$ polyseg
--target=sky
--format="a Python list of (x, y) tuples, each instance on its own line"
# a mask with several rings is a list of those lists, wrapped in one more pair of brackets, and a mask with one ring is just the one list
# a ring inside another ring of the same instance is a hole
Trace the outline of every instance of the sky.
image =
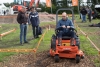
[[(15, 0), (0, 0), (0, 3), (8, 3), (6, 2), (10, 3), (14, 1)], [(40, 2), (45, 2), (45, 0), (40, 0)]]

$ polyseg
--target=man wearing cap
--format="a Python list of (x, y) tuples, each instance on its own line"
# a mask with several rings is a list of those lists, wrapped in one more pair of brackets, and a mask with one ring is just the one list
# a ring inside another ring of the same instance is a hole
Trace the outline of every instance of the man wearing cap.
[[(23, 6), (20, 10), (17, 17), (17, 21), (20, 25), (20, 44), (23, 45), (23, 43), (27, 43), (29, 42), (26, 40), (27, 28), (28, 15), (26, 13), (26, 8)], [(24, 39), (24, 42), (23, 41)]]
[(39, 37), (38, 32), (39, 24), (40, 24), (38, 12), (36, 11), (35, 7), (32, 7), (31, 9), (31, 13), (29, 14), (29, 18), (31, 25), (32, 23), (33, 34), (34, 38), (38, 38)]

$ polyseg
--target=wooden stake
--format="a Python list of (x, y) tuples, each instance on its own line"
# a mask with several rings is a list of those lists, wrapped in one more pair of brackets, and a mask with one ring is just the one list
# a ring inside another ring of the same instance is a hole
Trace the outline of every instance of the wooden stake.
[(15, 31), (17, 29), (12, 29), (14, 30), (11, 30), (7, 32), (0, 34), (0, 37), (2, 41), (2, 37), (8, 34), (10, 34), (10, 33)]

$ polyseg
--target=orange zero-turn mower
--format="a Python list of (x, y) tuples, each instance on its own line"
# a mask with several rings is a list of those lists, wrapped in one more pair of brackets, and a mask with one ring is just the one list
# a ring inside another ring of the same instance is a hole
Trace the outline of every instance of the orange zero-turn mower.
[[(84, 54), (83, 53), (80, 49), (80, 43), (79, 38), (77, 34), (77, 31), (73, 28), (74, 29), (69, 29), (75, 32), (75, 36), (74, 40), (75, 38), (74, 43), (76, 45), (72, 46), (70, 45), (71, 37), (65, 36), (62, 37), (61, 46), (58, 46), (58, 41), (57, 37), (58, 39), (57, 34), (59, 31), (59, 29), (62, 29), (60, 28), (55, 30), (55, 34), (52, 35), (51, 43), (51, 47), (50, 51), (49, 56), (53, 56), (55, 60), (55, 62), (59, 62), (60, 58), (73, 58), (77, 61), (75, 62), (78, 63), (81, 61), (79, 60), (84, 58)], [(72, 12), (72, 22), (74, 19), (74, 14), (72, 9), (64, 8), (60, 9), (58, 9), (56, 13), (56, 24), (57, 26), (58, 18), (58, 12), (62, 10), (68, 10)]]

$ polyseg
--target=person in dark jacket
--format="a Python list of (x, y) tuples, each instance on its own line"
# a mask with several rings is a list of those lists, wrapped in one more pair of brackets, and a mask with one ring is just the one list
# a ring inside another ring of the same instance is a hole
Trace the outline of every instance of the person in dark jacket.
[(86, 23), (86, 17), (87, 11), (84, 7), (81, 11), (82, 17), (82, 22), (84, 22), (85, 21)]
[(63, 29), (59, 31), (58, 36), (58, 46), (62, 45), (61, 44), (62, 36), (70, 36), (71, 38), (71, 45), (74, 45), (74, 32), (69, 30), (69, 28), (74, 28), (73, 23), (72, 21), (68, 19), (68, 16), (65, 11), (64, 13), (63, 11), (62, 15), (62, 19), (58, 21), (60, 22), (57, 23), (57, 28), (61, 28), (62, 26)]
[(31, 13), (29, 15), (30, 23), (32, 24), (33, 34), (34, 38), (38, 38), (39, 37), (38, 32), (39, 24), (40, 24), (38, 12), (36, 11), (35, 7), (32, 7), (31, 9)]
[(20, 25), (20, 43), (22, 46), (23, 42), (23, 37), (24, 39), (24, 43), (28, 43), (27, 39), (26, 41), (27, 28), (28, 15), (26, 13), (26, 8), (24, 7), (22, 7), (18, 14), (17, 19), (17, 21)]

